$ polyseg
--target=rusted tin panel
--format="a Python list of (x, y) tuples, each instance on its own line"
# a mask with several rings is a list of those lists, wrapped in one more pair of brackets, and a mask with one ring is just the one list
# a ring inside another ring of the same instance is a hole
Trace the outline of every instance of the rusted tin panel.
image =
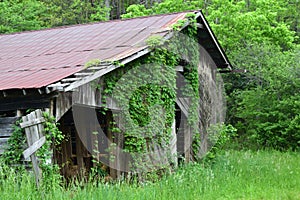
[(182, 19), (186, 13), (177, 13), (173, 14), (145, 17), (126, 20), (119, 20), (89, 24), (55, 28), (42, 30), (4, 35), (0, 35), (0, 90), (13, 89), (39, 88), (48, 85), (73, 74), (83, 69), (85, 63), (92, 59), (100, 59), (101, 61), (110, 60), (117, 60), (125, 58), (145, 48), (145, 40), (152, 34), (175, 23), (178, 19)]

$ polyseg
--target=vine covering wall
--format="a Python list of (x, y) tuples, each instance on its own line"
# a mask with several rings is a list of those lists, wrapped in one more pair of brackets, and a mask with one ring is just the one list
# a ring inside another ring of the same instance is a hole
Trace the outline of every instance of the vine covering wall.
[[(164, 41), (164, 39), (158, 36), (153, 36), (149, 38), (147, 42), (152, 50), (149, 55), (144, 56), (104, 76), (103, 97), (104, 103), (107, 97), (111, 97), (115, 100), (122, 111), (119, 113), (115, 113), (115, 115), (121, 116), (121, 125), (118, 132), (124, 133), (124, 143), (125, 151), (130, 153), (135, 156), (134, 160), (139, 160), (139, 167), (143, 168), (140, 163), (144, 160), (139, 155), (144, 155), (156, 148), (167, 149), (171, 135), (172, 125), (175, 119), (175, 103), (178, 90), (186, 96), (195, 99), (199, 99), (199, 82), (197, 69), (200, 57), (197, 40), (195, 40), (197, 30), (195, 24), (194, 15), (188, 15), (186, 20), (183, 20), (174, 25), (174, 35), (171, 40)], [(191, 101), (188, 122), (192, 129), (192, 134), (196, 137), (195, 146), (199, 145), (199, 139), (198, 124), (199, 118), (198, 107), (199, 100)], [(179, 88), (176, 87), (176, 66), (184, 66), (184, 79), (189, 87)], [(179, 33), (178, 30), (190, 23), (184, 30)], [(149, 166), (149, 161), (144, 164)], [(162, 162), (163, 165), (169, 162)]]

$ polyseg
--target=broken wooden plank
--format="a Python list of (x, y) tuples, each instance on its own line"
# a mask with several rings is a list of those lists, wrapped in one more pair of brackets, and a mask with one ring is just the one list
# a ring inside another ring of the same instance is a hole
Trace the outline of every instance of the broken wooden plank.
[(0, 120), (0, 124), (13, 124), (20, 118), (18, 117), (1, 117)]
[(89, 76), (94, 74), (91, 72), (78, 72), (80, 73), (75, 73), (75, 76), (80, 77), (85, 76)]
[(29, 157), (39, 149), (46, 141), (46, 137), (44, 136), (35, 142), (28, 148), (24, 151), (23, 152), (24, 159), (27, 159)]
[[(33, 125), (29, 126), (26, 126), (25, 131), (27, 142), (28, 146), (31, 147), (34, 143), (40, 139), (39, 135), (38, 124), (42, 124), (40, 123), (33, 123), (37, 121), (42, 121), (41, 116), (42, 116), (42, 112), (39, 108), (39, 110), (34, 111), (27, 115), (22, 117), (23, 123), (25, 123), (25, 125), (30, 123)], [(32, 163), (33, 169), (35, 176), (36, 183), (37, 187), (39, 187), (42, 174), (42, 172), (38, 164), (38, 160), (35, 152), (33, 152), (30, 156)], [(40, 113), (40, 115), (38, 114), (36, 113)]]
[[(109, 72), (114, 70), (115, 69), (119, 66), (111, 65), (105, 68), (94, 73), (89, 73), (89, 76), (86, 72), (87, 75), (82, 80), (72, 83), (67, 87), (63, 90), (65, 90), (65, 92), (73, 90), (73, 89), (90, 82), (96, 79)], [(78, 76), (78, 74), (74, 74), (77, 76)]]
[(30, 120), (32, 121), (27, 121), (20, 123), (21, 128), (24, 128), (39, 124), (43, 123), (44, 121), (45, 123), (45, 119), (43, 118), (37, 118), (35, 119)]
[(61, 82), (72, 82), (77, 81), (83, 79), (81, 77), (78, 77), (74, 78), (66, 78), (61, 80)]
[(14, 128), (13, 128), (10, 126), (6, 128), (0, 128), (0, 138), (6, 137), (10, 137), (14, 130)]
[[(89, 73), (81, 72), (75, 73), (75, 76), (85, 76), (83, 79), (70, 84), (69, 86), (64, 89), (65, 93), (66, 91), (70, 91), (78, 87), (94, 80), (116, 69), (120, 67), (121, 66), (111, 64), (106, 66), (105, 66), (94, 73)], [(146, 47), (136, 53), (121, 60), (120, 65), (124, 65), (150, 52), (150, 49)], [(119, 60), (121, 59), (116, 59)]]
[(176, 66), (176, 71), (179, 72), (183, 72), (184, 71), (184, 67), (182, 66)]
[(188, 98), (182, 98), (178, 97), (177, 99), (176, 97), (176, 102), (179, 107), (186, 117), (188, 117), (188, 115), (190, 104)]

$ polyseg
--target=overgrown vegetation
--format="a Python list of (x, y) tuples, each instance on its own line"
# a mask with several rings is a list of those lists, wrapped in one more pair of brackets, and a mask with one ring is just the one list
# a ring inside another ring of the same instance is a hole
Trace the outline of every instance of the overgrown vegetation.
[(235, 69), (247, 70), (247, 73), (229, 74), (223, 76), (228, 96), (228, 104), (227, 123), (230, 123), (238, 129), (238, 133), (240, 144), (240, 148), (273, 148), (282, 150), (293, 149), (299, 149), (300, 136), (299, 121), (299, 115), (300, 111), (299, 104), (300, 94), (299, 89), (299, 59), (300, 55), (299, 38), (300, 33), (299, 24), (299, 13), (300, 5), (299, 1), (294, 0), (288, 1), (277, 1), (269, 0), (265, 1), (255, 0), (224, 1), (220, 0), (183, 2), (167, 0), (148, 9), (141, 5), (133, 5), (127, 8), (128, 13), (122, 16), (125, 18), (135, 16), (142, 16), (157, 13), (166, 13), (175, 8), (178, 11), (193, 9), (194, 3), (203, 8), (209, 22), (230, 59)]
[[(58, 128), (59, 124), (55, 122), (55, 117), (51, 116), (47, 112), (43, 112), (43, 116), (46, 122), (43, 122), (44, 130), (43, 134), (45, 135), (46, 141), (40, 149), (36, 152), (39, 162), (39, 166), (43, 172), (42, 177), (43, 177), (41, 186), (47, 188), (51, 187), (54, 185), (58, 185), (60, 181), (58, 180), (61, 178), (58, 165), (52, 162), (53, 148), (60, 145), (64, 138), (62, 132)], [(4, 168), (10, 167), (12, 171), (10, 171), (18, 176), (24, 172), (25, 168), (24, 164), (23, 151), (27, 148), (26, 142), (26, 138), (24, 129), (20, 127), (21, 119), (15, 123), (13, 127), (14, 131), (9, 139), (7, 149), (5, 149), (4, 153), (0, 158), (0, 163), (4, 163), (0, 166)]]
[(3, 162), (7, 165), (19, 165), (23, 164), (22, 161), (22, 154), (25, 148), (26, 144), (26, 139), (24, 131), (20, 126), (20, 120), (18, 120), (13, 126), (14, 131), (8, 141), (7, 149), (6, 149), (1, 157), (2, 162)]
[(282, 153), (275, 151), (259, 151), (255, 152), (249, 151), (228, 151), (217, 156), (213, 165), (204, 167), (202, 164), (196, 163), (181, 167), (173, 174), (164, 176), (161, 180), (153, 183), (148, 182), (143, 185), (123, 182), (115, 182), (114, 184), (104, 183), (101, 184), (93, 182), (83, 183), (76, 182), (67, 188), (60, 186), (52, 187), (47, 190), (36, 190), (34, 181), (31, 175), (27, 173), (17, 175), (13, 169), (0, 165), (0, 199), (71, 199), (271, 199), (300, 199), (299, 189), (300, 181), (300, 157), (298, 153)]
[(61, 178), (58, 164), (54, 163), (52, 163), (53, 159), (53, 150), (54, 148), (58, 148), (64, 139), (64, 137), (63, 133), (59, 130), (58, 126), (59, 124), (55, 122), (55, 117), (51, 116), (47, 112), (43, 112), (43, 117), (45, 118), (45, 122), (43, 123), (44, 127), (44, 134), (46, 138), (46, 141), (41, 148), (37, 151), (37, 155), (39, 160), (39, 167), (41, 168), (42, 172), (42, 186), (46, 188), (50, 188), (54, 186), (54, 185), (58, 185), (60, 181), (58, 180)]
[[(171, 128), (175, 117), (176, 83), (176, 74), (175, 67), (181, 63), (184, 55), (188, 59), (185, 66), (188, 72), (184, 74), (186, 81), (193, 87), (186, 91), (186, 96), (191, 97), (193, 102), (189, 111), (189, 124), (193, 129), (195, 137), (201, 138), (197, 129), (198, 119), (198, 105), (199, 89), (198, 73), (197, 68), (199, 60), (198, 44), (194, 39), (196, 33), (195, 30), (194, 15), (190, 15), (190, 24), (185, 33), (190, 40), (183, 43), (182, 38), (176, 37), (170, 41), (164, 41), (160, 36), (153, 36), (148, 39), (147, 43), (153, 50), (150, 55), (135, 61), (104, 76), (104, 86), (103, 97), (105, 102), (107, 97), (111, 97), (117, 101), (118, 105), (124, 111), (114, 115), (122, 119), (123, 128), (122, 130), (114, 128), (115, 132), (124, 134), (124, 147), (125, 151), (131, 154), (136, 162), (134, 165), (135, 171), (143, 171), (151, 168), (149, 161), (143, 160), (146, 153), (152, 153), (151, 148), (158, 147), (162, 149), (166, 149), (171, 137)], [(164, 168), (169, 167), (169, 162), (161, 163), (160, 168)], [(176, 28), (184, 25), (181, 21)], [(187, 23), (188, 19), (184, 22)]]

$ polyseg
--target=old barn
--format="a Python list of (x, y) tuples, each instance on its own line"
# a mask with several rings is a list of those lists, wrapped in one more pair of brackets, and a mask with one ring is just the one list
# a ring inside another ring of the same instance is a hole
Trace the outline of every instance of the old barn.
[[(119, 20), (79, 25), (2, 35), (0, 37), (0, 154), (4, 151), (5, 145), (13, 130), (12, 125), (18, 119), (27, 114), (27, 110), (41, 109), (48, 112), (55, 117), (60, 129), (66, 137), (59, 150), (54, 150), (53, 160), (62, 166), (62, 175), (71, 176), (83, 171), (88, 171), (94, 164), (91, 159), (95, 158), (102, 162), (105, 170), (113, 177), (118, 177), (124, 172), (131, 171), (128, 163), (132, 158), (122, 151), (126, 145), (123, 140), (128, 136), (123, 131), (123, 119), (116, 115), (123, 110), (114, 98), (107, 98), (103, 101), (105, 91), (108, 87), (105, 81), (108, 75), (112, 77), (119, 71), (124, 74), (134, 63), (142, 63), (156, 49), (148, 43), (158, 39), (165, 41), (171, 40), (175, 36), (174, 25), (181, 23), (178, 31), (184, 33), (191, 24), (187, 19), (188, 12), (160, 15), (124, 20)], [(201, 107), (198, 112), (198, 122), (203, 152), (206, 148), (207, 133), (206, 128), (211, 124), (222, 121), (222, 117), (216, 112), (223, 106), (213, 99), (220, 94), (209, 94), (211, 88), (217, 88), (217, 72), (231, 69), (229, 61), (208, 24), (201, 11), (195, 11), (193, 16), (197, 21), (192, 25), (196, 27), (196, 41), (199, 46), (199, 62), (197, 69), (200, 87), (198, 91), (200, 95), (198, 101)], [(189, 73), (188, 66), (189, 59), (182, 58), (173, 69), (177, 77), (177, 95), (174, 101), (174, 117), (174, 123), (169, 124), (170, 137), (166, 147), (172, 155), (176, 155), (175, 162), (178, 157), (187, 161), (194, 159), (191, 148), (193, 134), (187, 120), (191, 101), (180, 94), (180, 77), (185, 77)], [(155, 145), (151, 147), (161, 157), (165, 157)], [(122, 85), (132, 84), (131, 80), (124, 80)], [(213, 82), (208, 87), (203, 89), (207, 81)], [(153, 160), (152, 155), (148, 155), (148, 159)], [(147, 139), (146, 144), (152, 144)], [(119, 127), (118, 131), (113, 127)], [(111, 148), (113, 143), (115, 148)]]

